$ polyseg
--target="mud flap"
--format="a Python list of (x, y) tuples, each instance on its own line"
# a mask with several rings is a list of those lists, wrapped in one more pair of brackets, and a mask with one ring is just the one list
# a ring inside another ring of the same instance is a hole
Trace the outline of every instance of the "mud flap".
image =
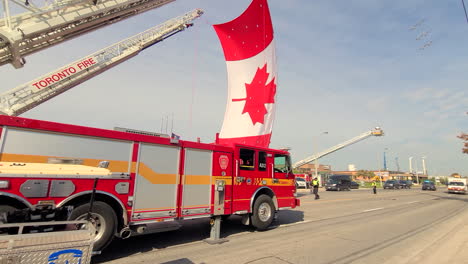
[(251, 214), (243, 214), (242, 217), (242, 221), (241, 219), (242, 224), (246, 225), (250, 225), (251, 224), (250, 215)]

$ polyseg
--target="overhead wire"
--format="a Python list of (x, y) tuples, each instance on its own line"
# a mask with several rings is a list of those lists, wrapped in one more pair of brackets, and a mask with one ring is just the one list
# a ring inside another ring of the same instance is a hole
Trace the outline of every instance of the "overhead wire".
[(465, 17), (468, 24), (468, 16), (465, 5), (464, 0), (461, 0), (463, 7), (465, 15)]

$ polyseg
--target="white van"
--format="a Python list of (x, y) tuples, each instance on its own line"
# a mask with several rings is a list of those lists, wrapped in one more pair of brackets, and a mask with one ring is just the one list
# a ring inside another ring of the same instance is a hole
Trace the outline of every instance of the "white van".
[(465, 178), (449, 178), (448, 181), (448, 192), (451, 193), (461, 193), (466, 194), (467, 190), (467, 179)]

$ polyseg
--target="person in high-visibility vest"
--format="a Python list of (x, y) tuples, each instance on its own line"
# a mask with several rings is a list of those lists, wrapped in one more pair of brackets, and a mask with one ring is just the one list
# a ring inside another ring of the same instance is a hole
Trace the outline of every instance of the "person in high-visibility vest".
[(377, 185), (375, 181), (375, 179), (372, 183), (373, 193), (376, 194), (377, 193), (376, 189)]
[(314, 178), (312, 181), (313, 190), (313, 194), (315, 195), (315, 197), (316, 200), (321, 198), (320, 197), (318, 194), (319, 183), (317, 179), (318, 178)]

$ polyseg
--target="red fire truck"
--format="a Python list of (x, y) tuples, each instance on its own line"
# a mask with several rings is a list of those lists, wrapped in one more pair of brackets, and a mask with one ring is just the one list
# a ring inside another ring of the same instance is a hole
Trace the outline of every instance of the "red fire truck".
[(119, 131), (94, 128), (16, 117), (0, 115), (0, 213), (7, 214), (24, 208), (33, 210), (45, 204), (59, 209), (68, 206), (72, 211), (69, 215), (70, 220), (86, 218), (90, 205), (90, 196), (95, 195), (90, 219), (96, 227), (95, 250), (103, 249), (115, 236), (123, 238), (139, 233), (164, 231), (179, 227), (182, 220), (206, 217), (241, 215), (243, 223), (252, 225), (258, 229), (266, 229), (272, 222), (276, 211), (298, 206), (289, 153), (285, 151), (244, 145), (224, 146), (216, 143), (210, 144), (180, 140), (142, 131)]

